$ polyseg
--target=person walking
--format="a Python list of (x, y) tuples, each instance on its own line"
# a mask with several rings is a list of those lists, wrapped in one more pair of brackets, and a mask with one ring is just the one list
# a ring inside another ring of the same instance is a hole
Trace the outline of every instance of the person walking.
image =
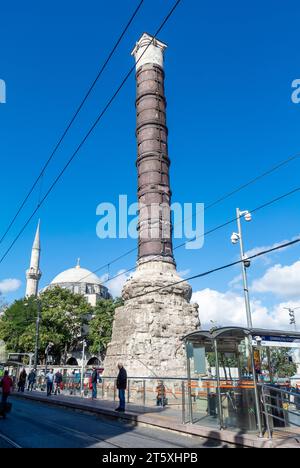
[(6, 370), (4, 373), (4, 374), (3, 378), (1, 382), (2, 392), (2, 397), (1, 402), (5, 405), (10, 394), (13, 387), (13, 381), (11, 377), (9, 376), (9, 372)]
[(98, 373), (96, 367), (93, 367), (93, 370), (91, 378), (92, 390), (92, 400), (97, 399), (97, 389), (98, 377)]
[(9, 373), (7, 370), (4, 372), (4, 376), (1, 382), (2, 391), (1, 406), (1, 411), (3, 418), (6, 418), (6, 407), (7, 401), (13, 387), (13, 381), (9, 375)]
[(125, 412), (125, 391), (127, 387), (127, 373), (122, 363), (118, 363), (118, 367), (119, 371), (117, 379), (117, 387), (119, 395), (119, 407), (114, 410), (120, 412)]
[(25, 369), (24, 367), (20, 374), (18, 384), (18, 392), (24, 392), (25, 387), (26, 383), (27, 374)]
[(33, 387), (36, 381), (36, 374), (34, 369), (32, 369), (29, 374), (28, 377), (28, 385), (27, 389), (28, 391), (32, 391), (33, 389)]
[(47, 388), (47, 396), (51, 396), (53, 388), (54, 378), (54, 372), (52, 368), (47, 374), (46, 376)]
[(62, 381), (63, 383), (63, 378), (62, 373), (58, 370), (55, 375), (54, 379), (55, 389), (54, 394), (57, 395), (57, 393), (60, 394), (61, 387)]

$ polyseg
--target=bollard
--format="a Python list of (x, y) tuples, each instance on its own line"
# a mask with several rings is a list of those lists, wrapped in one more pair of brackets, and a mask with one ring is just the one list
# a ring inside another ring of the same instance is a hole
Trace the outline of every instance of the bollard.
[(116, 383), (114, 380), (114, 403), (116, 399)]

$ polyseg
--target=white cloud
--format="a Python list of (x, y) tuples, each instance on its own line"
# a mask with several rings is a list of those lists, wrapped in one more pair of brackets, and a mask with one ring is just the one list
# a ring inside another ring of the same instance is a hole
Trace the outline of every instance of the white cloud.
[(114, 298), (117, 297), (121, 297), (122, 290), (124, 285), (127, 280), (131, 275), (126, 274), (125, 271), (127, 270), (121, 270), (115, 275), (116, 277), (111, 280), (107, 281), (108, 280), (108, 276), (106, 273), (105, 275), (101, 277), (102, 282), (106, 282), (105, 286), (108, 287), (110, 293)]
[(300, 298), (300, 260), (291, 265), (283, 266), (280, 264), (275, 265), (267, 270), (265, 274), (260, 278), (253, 281), (251, 289), (255, 292), (262, 293), (272, 293), (278, 296), (288, 299), (293, 299)]
[[(203, 290), (195, 292), (191, 300), (199, 304), (199, 313), (202, 329), (209, 329), (213, 326), (246, 326), (246, 315), (244, 297), (232, 291), (228, 291), (224, 293), (207, 288)], [(253, 299), (251, 302), (251, 309), (253, 326), (259, 328), (274, 329), (291, 330), (288, 313), (283, 307), (293, 307), (297, 304), (291, 301), (278, 304), (270, 310), (262, 304), (262, 301)], [(298, 321), (300, 324), (300, 316)]]
[(13, 292), (19, 289), (21, 285), (21, 281), (17, 279), (5, 279), (1, 281), (0, 282), (0, 293), (5, 294), (12, 292)]
[[(299, 235), (295, 236), (291, 239), (287, 240), (286, 239), (279, 242), (277, 242), (271, 245), (267, 245), (258, 247), (256, 247), (246, 252), (246, 255), (249, 257), (253, 256), (263, 251), (266, 251), (280, 246), (280, 245), (288, 243), (297, 239), (300, 237), (300, 233)], [(259, 257), (257, 257), (257, 259), (261, 259), (265, 264), (270, 264), (271, 260), (270, 261), (270, 256), (275, 253), (277, 252), (275, 251), (269, 254)], [(280, 253), (281, 252), (289, 248), (290, 247), (287, 247), (280, 249)]]
[(229, 287), (235, 289), (239, 287), (240, 289), (243, 279), (242, 274), (238, 274), (240, 275), (235, 276), (228, 284)]

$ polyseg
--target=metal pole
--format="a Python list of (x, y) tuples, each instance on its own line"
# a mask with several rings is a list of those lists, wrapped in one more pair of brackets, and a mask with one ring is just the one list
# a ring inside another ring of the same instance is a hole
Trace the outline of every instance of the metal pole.
[(271, 356), (270, 349), (268, 346), (266, 349), (268, 364), (269, 374), (270, 382), (273, 383), (273, 375), (271, 361)]
[[(34, 369), (37, 374), (38, 357), (39, 341), (39, 332), (40, 324), (41, 308), (41, 304), (39, 298), (37, 298), (37, 310), (36, 329), (35, 345), (34, 360)], [(47, 367), (47, 358), (46, 360), (46, 369)]]
[(264, 385), (263, 383), (261, 387), (262, 389), (262, 396), (263, 404), (265, 412), (265, 416), (267, 428), (269, 440), (270, 439), (272, 438), (272, 433), (270, 427), (270, 423), (268, 407), (264, 390)]
[(147, 405), (146, 404), (146, 382), (147, 381), (143, 380), (143, 406)]
[[(189, 418), (189, 423), (193, 424), (193, 414), (192, 405), (191, 386), (191, 376), (190, 363), (190, 359), (187, 351), (187, 365), (188, 389), (188, 400)], [(186, 343), (186, 348), (187, 350), (188, 343)]]
[(184, 381), (183, 379), (181, 383), (182, 393), (182, 424), (185, 424), (185, 388)]
[(261, 417), (260, 404), (258, 388), (256, 376), (256, 372), (254, 359), (252, 341), (252, 337), (253, 336), (249, 335), (249, 345), (250, 357), (252, 366), (252, 370), (254, 387), (255, 406), (256, 408), (257, 422), (259, 434), (259, 437), (263, 437), (262, 425), (261, 421)]
[(85, 341), (83, 341), (82, 358), (81, 376), (81, 398), (83, 395), (83, 381), (84, 375), (85, 359), (85, 349), (86, 345)]
[(220, 381), (219, 364), (219, 360), (217, 344), (217, 340), (215, 338), (214, 340), (215, 360), (216, 361), (215, 365), (216, 369), (217, 389), (219, 413), (219, 419), (220, 429), (224, 429), (223, 414), (222, 401), (221, 394)]
[(34, 354), (32, 353), (27, 354), (29, 355), (29, 371), (33, 370), (32, 369), (32, 359), (34, 356)]
[(248, 328), (253, 328), (252, 321), (250, 304), (249, 293), (247, 274), (245, 264), (243, 260), (244, 260), (244, 249), (242, 233), (240, 209), (238, 208), (236, 209), (237, 221), (239, 238), (240, 250), (241, 258), (242, 262), (241, 262), (243, 281), (244, 289), (245, 303), (246, 307), (247, 323)]
[(45, 377), (47, 374), (47, 370), (48, 356), (48, 344), (47, 346), (45, 356), (46, 356), (45, 369)]

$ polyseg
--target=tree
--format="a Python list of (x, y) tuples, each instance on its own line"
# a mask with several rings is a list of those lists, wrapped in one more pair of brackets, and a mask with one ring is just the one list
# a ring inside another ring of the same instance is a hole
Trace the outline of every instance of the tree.
[[(54, 346), (51, 352), (55, 362), (65, 361), (68, 353), (75, 349), (82, 338), (84, 327), (88, 322), (88, 317), (92, 309), (83, 296), (78, 294), (74, 294), (68, 290), (58, 287), (47, 290), (40, 295), (39, 299), (41, 303), (41, 315), (39, 349), (39, 360), (43, 362), (45, 348), (49, 342), (53, 342)], [(0, 337), (5, 342), (8, 352), (33, 352), (35, 345), (37, 306), (37, 301), (35, 297), (31, 297), (17, 301), (7, 308), (0, 320)]]
[(104, 359), (108, 343), (110, 342), (112, 333), (112, 327), (116, 308), (122, 305), (122, 300), (118, 298), (116, 299), (111, 299), (107, 300), (103, 299), (99, 300), (96, 306), (93, 311), (93, 316), (89, 324), (89, 333), (88, 338), (89, 352), (92, 354), (97, 355)]
[[(271, 370), (274, 375), (280, 378), (286, 378), (291, 377), (297, 373), (297, 366), (292, 360), (292, 350), (289, 348), (271, 348), (270, 351)], [(267, 358), (266, 352), (262, 355), (263, 365), (263, 369), (268, 369), (268, 364), (266, 364)]]

